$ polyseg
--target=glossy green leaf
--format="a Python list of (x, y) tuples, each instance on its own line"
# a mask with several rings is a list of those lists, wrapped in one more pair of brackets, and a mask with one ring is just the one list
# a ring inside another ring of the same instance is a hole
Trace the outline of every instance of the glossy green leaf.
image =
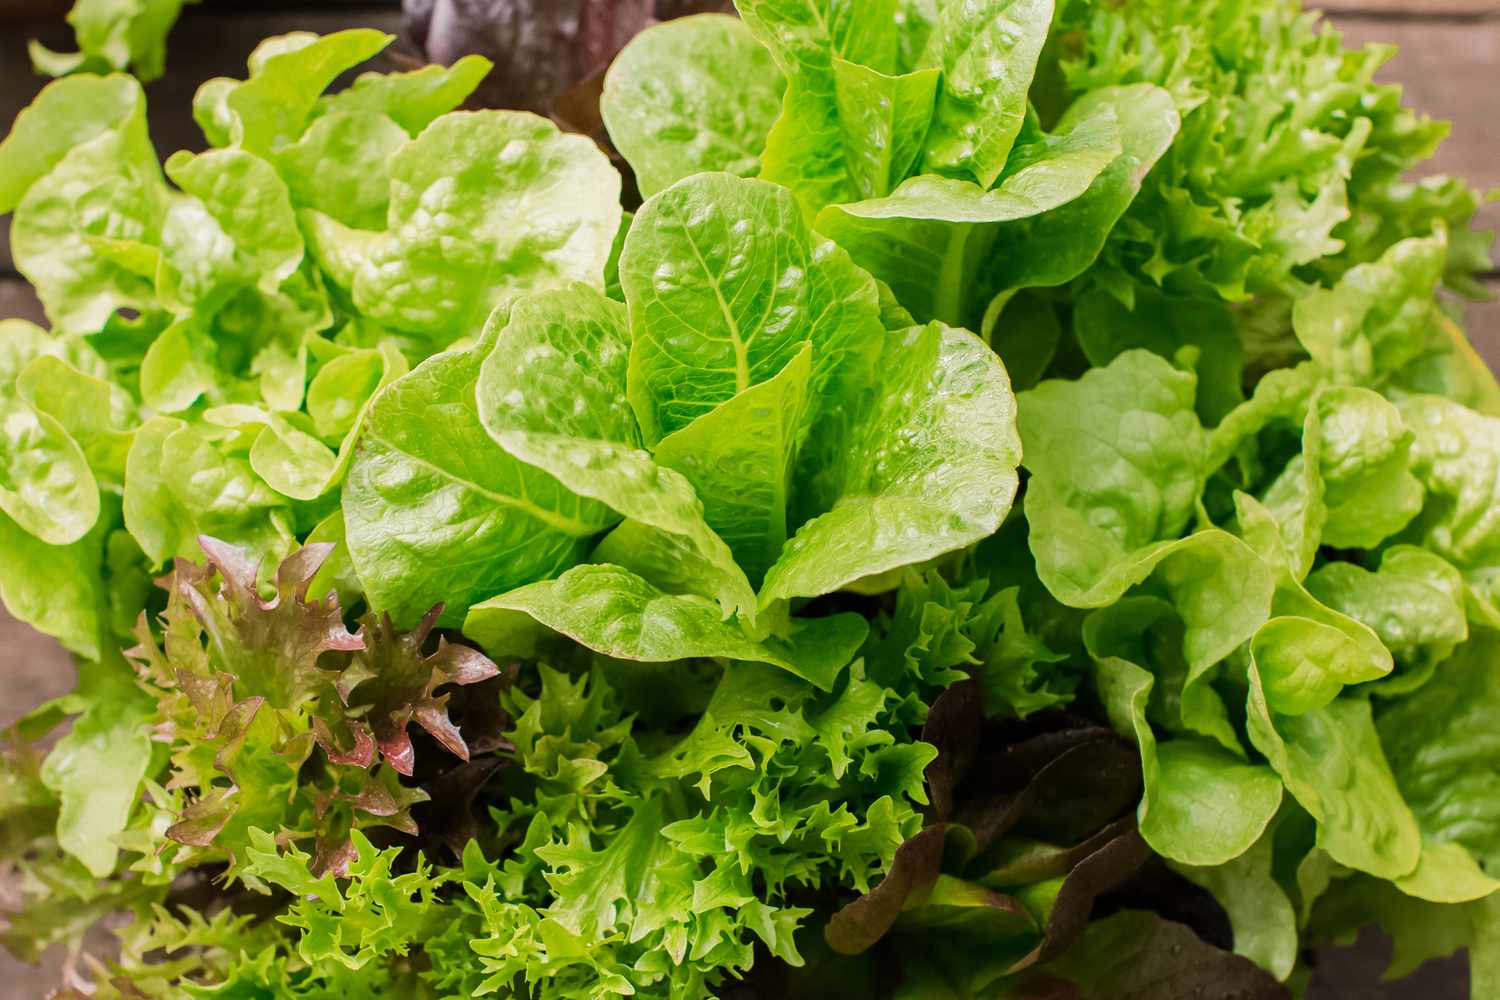
[(894, 70), (899, 36), (894, 29), (895, 0), (746, 0), (736, 4), (742, 19), (755, 37), (766, 47), (788, 81), (780, 116), (769, 131), (762, 156), (762, 177), (792, 189), (804, 215), (810, 218), (826, 204), (850, 200), (853, 190), (845, 157), (834, 70), (835, 56), (885, 72)]
[(1250, 642), (1250, 656), (1260, 675), (1269, 705), (1277, 711), (1294, 715), (1320, 708), (1334, 698), (1345, 685), (1367, 682), (1386, 676), (1393, 668), (1392, 656), (1368, 626), (1317, 601), (1296, 577), (1293, 556), (1270, 512), (1251, 498), (1240, 493), (1234, 498), (1241, 535), (1269, 568), (1277, 581), (1269, 619)]
[(977, 182), (983, 188), (989, 188), (1003, 172), (1027, 112), (1027, 95), (1052, 20), (1053, 0), (945, 0), (938, 5), (938, 17), (929, 36), (921, 63), (942, 69), (943, 85), (923, 162), (923, 170)]
[(336, 454), (314, 436), (298, 428), (284, 418), (241, 403), (206, 410), (202, 416), (207, 423), (233, 428), (260, 427), (248, 454), (249, 466), (267, 485), (282, 495), (295, 500), (312, 500), (324, 494), (333, 485), (338, 463)]
[[(1191, 365), (1198, 379), (1196, 409), (1205, 426), (1214, 426), (1243, 402), (1243, 353), (1230, 310), (1214, 299), (1186, 299), (1143, 287), (1135, 293), (1134, 308), (1128, 308), (1108, 292), (1098, 289), (1079, 295), (1074, 304), (1073, 331), (1090, 364), (1104, 367), (1126, 350), (1143, 348), (1171, 361), (1186, 346), (1196, 347), (1199, 352)], [(1025, 259), (1034, 259), (1030, 237), (1020, 248)], [(1038, 218), (1049, 219), (1056, 213), (1049, 213)]]
[(1273, 875), (1273, 836), (1262, 836), (1251, 849), (1222, 865), (1212, 867), (1174, 866), (1177, 871), (1195, 884), (1209, 891), (1226, 911), (1233, 929), (1235, 953), (1250, 959), (1281, 981), (1287, 981), (1298, 958), (1298, 929), (1296, 916), (1291, 901)]
[(1312, 357), (1343, 379), (1364, 383), (1395, 370), (1424, 352), (1434, 324), (1432, 295), (1441, 277), (1446, 250), (1446, 239), (1441, 236), (1409, 239), (1393, 245), (1380, 260), (1352, 268), (1333, 289), (1321, 289), (1296, 303), (1293, 322), (1299, 340)]
[(806, 418), (809, 426), (826, 410), (843, 404), (869, 382), (882, 337), (876, 284), (842, 251), (807, 230), (789, 193), (773, 184), (708, 173), (683, 181), (648, 201), (635, 218), (621, 257), (621, 277), (634, 338), (630, 366), (630, 398), (649, 446), (733, 396), (780, 373), (806, 343), (812, 343), (811, 405)]
[(689, 480), (644, 452), (633, 412), (626, 395), (627, 369), (630, 356), (624, 308), (587, 287), (575, 286), (524, 298), (514, 305), (481, 371), (476, 390), (479, 416), (487, 432), (507, 453), (580, 496), (670, 537), (669, 546), (712, 585), (701, 594), (721, 601), (725, 610), (750, 610), (753, 604), (749, 585), (726, 543), (706, 523), (703, 505)]
[(377, 230), (384, 228), (390, 199), (390, 177), (387, 167), (389, 157), (408, 142), (409, 134), (387, 115), (364, 111), (341, 111), (318, 116), (296, 142), (283, 146), (271, 155), (296, 207), (316, 210), (351, 228)]
[(1019, 396), (1019, 424), (1030, 478), (1026, 506), (1039, 576), (1056, 597), (1071, 605), (1090, 607), (1111, 603), (1130, 585), (1144, 578), (1188, 522), (1205, 480), (1206, 438), (1194, 410), (1196, 379), (1149, 352), (1133, 349), (1075, 381), (1050, 380)]
[(458, 58), (449, 65), (429, 65), (404, 73), (363, 73), (348, 88), (323, 98), (318, 103), (319, 117), (348, 113), (373, 113), (387, 117), (412, 136), (418, 135), (437, 118), (461, 106), (489, 73), (493, 64), (482, 56), (469, 54)]
[(14, 212), (29, 188), (54, 168), (73, 150), (108, 132), (118, 130), (141, 115), (145, 97), (138, 81), (123, 75), (105, 77), (86, 76), (56, 81), (43, 88), (30, 105), (18, 114), (5, 140), (0, 143), (0, 213)]
[(293, 547), (285, 510), (287, 500), (270, 489), (243, 458), (224, 455), (200, 429), (169, 417), (153, 417), (137, 430), (126, 461), (124, 523), (153, 566), (159, 566), (176, 557), (202, 561), (197, 539), (200, 534), (226, 540), (262, 558), (280, 557)]
[[(1175, 141), (1181, 124), (1178, 108), (1168, 92), (1148, 83), (1094, 90), (1079, 97), (1066, 111), (1056, 129), (1068, 133), (1075, 122), (1087, 121), (1105, 109), (1112, 109), (1119, 124), (1121, 153), (1091, 184), (1082, 196), (1046, 212), (1019, 219), (1004, 226), (995, 241), (989, 281), (1000, 291), (1029, 287), (1054, 287), (1074, 280), (1094, 264), (1114, 228), (1141, 189), (1146, 177)], [(1205, 360), (1217, 361), (1205, 351)]]
[(780, 110), (785, 84), (770, 55), (739, 19), (708, 14), (668, 21), (641, 32), (616, 57), (605, 76), (600, 110), (612, 142), (633, 168), (642, 194), (648, 197), (695, 173), (718, 171), (752, 177), (760, 170), (760, 155), (770, 129)]
[(29, 48), (34, 67), (40, 72), (55, 76), (76, 72), (121, 72), (129, 69), (144, 83), (162, 76), (165, 60), (165, 38), (187, 0), (76, 0), (68, 15), (79, 51), (66, 53), (52, 51), (33, 40)]
[(168, 159), (166, 169), (173, 181), (194, 199), (175, 199), (163, 223), (163, 257), (172, 269), (172, 282), (164, 296), (194, 306), (227, 295), (242, 283), (272, 293), (297, 270), (305, 250), (286, 185), (269, 162), (238, 149), (211, 150), (198, 155), (179, 153)]
[(82, 449), (59, 420), (18, 397), (0, 394), (0, 509), (22, 528), (51, 545), (65, 545), (80, 539), (91, 529), (101, 513), (98, 484)]
[[(121, 242), (155, 244), (165, 209), (166, 189), (147, 135), (143, 98), (135, 91), (80, 92), (72, 79), (54, 84), (57, 100), (78, 100), (81, 110), (56, 112), (53, 101), (40, 100), (31, 112), (46, 118), (22, 117), (0, 153), (0, 173), (13, 160), (21, 177), (8, 196), (16, 199), (10, 234), (15, 267), (32, 282), (53, 326), (62, 333), (96, 333), (119, 310), (147, 311), (155, 306), (154, 281), (121, 264), (108, 248)], [(39, 127), (58, 117), (62, 122), (60, 135), (79, 139), (64, 152), (50, 139), (41, 139), (28, 123), (35, 120)], [(117, 110), (120, 118), (107, 124), (99, 118)], [(91, 116), (78, 121), (81, 112)]]
[(1151, 673), (1117, 656), (1102, 656), (1095, 660), (1095, 680), (1114, 730), (1135, 741), (1141, 754), (1146, 789), (1138, 813), (1141, 833), (1154, 850), (1175, 861), (1196, 866), (1221, 865), (1243, 854), (1259, 839), (1281, 804), (1282, 786), (1275, 773), (1263, 765), (1250, 763), (1199, 737), (1178, 737), (1158, 743), (1145, 714), (1154, 681)]
[(1390, 703), (1382, 703), (1376, 724), (1380, 739), (1404, 799), (1409, 803), (1424, 833), (1439, 842), (1462, 845), (1491, 873), (1500, 861), (1500, 838), (1495, 817), (1500, 801), (1495, 795), (1500, 776), (1483, 762), (1493, 759), (1497, 734), (1492, 722), (1500, 710), (1500, 688), (1494, 683), (1500, 664), (1494, 632), (1481, 632), (1440, 667), (1432, 680), (1422, 688)]
[(104, 586), (101, 576), (101, 547), (98, 530), (78, 541), (62, 547), (47, 544), (9, 518), (0, 513), (0, 595), (8, 612), (15, 618), (60, 641), (69, 650), (90, 660), (102, 656), (101, 639)]
[(445, 115), (388, 158), (391, 194), (387, 229), (378, 232), (352, 229), (319, 212), (304, 213), (311, 246), (323, 267), (349, 292), (358, 310), (373, 320), (444, 346), (477, 333), (495, 306), (521, 293), (580, 281), (602, 289), (605, 266), (620, 219), (618, 175), (590, 139), (560, 133), (554, 124), (527, 113), (496, 111)]
[(201, 86), (193, 101), (194, 115), (212, 146), (220, 147), (232, 145), (263, 155), (299, 139), (324, 90), (342, 73), (383, 50), (393, 37), (371, 29), (352, 29), (321, 36), (308, 32), (296, 32), (264, 40), (248, 59), (249, 76), (243, 81), (217, 77)]
[(974, 320), (988, 303), (984, 273), (1006, 223), (1052, 211), (1082, 195), (1122, 152), (1119, 128), (1113, 109), (1105, 106), (1089, 118), (1068, 122), (1068, 130), (1051, 136), (1038, 134), (1014, 152), (1004, 178), (991, 190), (965, 180), (927, 174), (909, 179), (884, 198), (829, 206), (817, 218), (817, 228), (850, 252), (855, 261), (891, 286), (898, 300), (920, 320), (936, 318), (955, 325)]
[(835, 57), (833, 63), (835, 92), (847, 169), (855, 195), (861, 199), (882, 198), (908, 177), (922, 153), (932, 119), (941, 77), (939, 70), (930, 68), (894, 76), (861, 64)]
[(1437, 396), (1413, 396), (1402, 400), (1398, 407), (1407, 427), (1413, 432), (1413, 472), (1427, 491), (1427, 501), (1412, 528), (1423, 544), (1458, 567), (1485, 595), (1495, 594), (1495, 567), (1500, 565), (1500, 437), (1500, 419), (1485, 416)]
[(1005, 371), (991, 351), (970, 333), (934, 325), (891, 336), (877, 386), (854, 423), (836, 464), (824, 478), (823, 513), (802, 525), (767, 574), (761, 592), (762, 607), (779, 600), (820, 595), (901, 566), (917, 564), (992, 535), (1007, 514), (1017, 486), (1018, 436), (1015, 430), (1015, 403)]
[(1341, 864), (1391, 880), (1414, 872), (1421, 854), (1421, 836), (1415, 819), (1398, 789), (1375, 729), (1368, 700), (1347, 696), (1335, 699), (1324, 707), (1293, 716), (1275, 713), (1269, 706), (1259, 673), (1251, 668), (1247, 726), (1251, 740), (1283, 780), (1287, 789), (1317, 822), (1317, 844)]
[(604, 505), (577, 496), (548, 474), (514, 458), (491, 439), (481, 422), (474, 391), (491, 344), (488, 340), (466, 352), (437, 355), (382, 391), (374, 401), (341, 498), (349, 548), (372, 606), (390, 613), (400, 627), (413, 624), (437, 602), (446, 602), (445, 622), (458, 623), (471, 604), (565, 569), (579, 559), (588, 540), (618, 520)]
[(1410, 546), (1395, 546), (1384, 551), (1379, 569), (1375, 573), (1349, 562), (1332, 562), (1310, 574), (1305, 584), (1310, 594), (1323, 604), (1370, 627), (1408, 672), (1383, 683), (1378, 690), (1387, 694), (1403, 694), (1408, 686), (1418, 686), (1470, 635), (1465, 610), (1465, 585), (1462, 575), (1448, 562), (1425, 550)]
[(1338, 548), (1373, 548), (1405, 527), (1423, 507), (1424, 488), (1411, 471), (1413, 435), (1395, 406), (1372, 391), (1349, 387), (1327, 388), (1315, 398), (1314, 411), (1320, 424), (1317, 437), (1317, 453), (1327, 514), (1322, 531), (1323, 543)]
[(746, 389), (660, 441), (655, 450), (655, 461), (686, 476), (703, 505), (706, 522), (728, 545), (752, 584), (757, 584), (777, 558), (789, 535), (788, 513), (793, 466), (809, 400), (812, 348), (806, 344), (777, 376)]
[(48, 414), (79, 445), (96, 480), (116, 488), (123, 486), (126, 457), (138, 417), (134, 400), (117, 385), (80, 370), (58, 356), (44, 355), (32, 361), (16, 379), (16, 393), (39, 413)]
[(42, 779), (61, 799), (57, 830), (59, 846), (82, 862), (94, 877), (103, 879), (114, 872), (118, 850), (116, 839), (125, 828), (153, 754), (146, 725), (151, 716), (151, 703), (136, 687), (127, 664), (113, 652), (104, 661), (81, 665), (80, 686), (72, 699), (84, 710), (48, 755), (42, 770)]
[(696, 596), (667, 594), (620, 566), (588, 565), (573, 568), (557, 578), (512, 591), (473, 607), (464, 623), (465, 633), (480, 642), (493, 656), (529, 654), (531, 620), (570, 637), (592, 649), (621, 660), (668, 661), (705, 657), (768, 663), (788, 671), (827, 691), (863, 642), (869, 627), (859, 616), (846, 614), (827, 619), (792, 622), (791, 639), (751, 640), (734, 620), (726, 620), (716, 603)]

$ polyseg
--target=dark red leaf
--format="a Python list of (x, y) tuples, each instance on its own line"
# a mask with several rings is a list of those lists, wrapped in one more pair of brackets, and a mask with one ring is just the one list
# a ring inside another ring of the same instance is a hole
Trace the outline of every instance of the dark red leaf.
[(447, 714), (448, 695), (433, 695), (441, 685), (473, 685), (499, 675), (499, 666), (476, 650), (439, 640), (438, 649), (429, 656), (422, 650), (442, 609), (439, 604), (411, 632), (399, 633), (388, 616), (365, 616), (359, 634), (362, 644), (338, 679), (336, 688), (352, 716), (367, 724), (382, 755), (404, 776), (413, 774), (415, 753), (406, 727), (414, 721), (457, 757), (467, 760), (470, 752), (462, 736)]
[(825, 939), (834, 950), (843, 954), (858, 954), (870, 948), (889, 931), (911, 899), (931, 888), (941, 871), (948, 827), (943, 823), (923, 829), (899, 847), (883, 880), (862, 896), (836, 912), (825, 929)]

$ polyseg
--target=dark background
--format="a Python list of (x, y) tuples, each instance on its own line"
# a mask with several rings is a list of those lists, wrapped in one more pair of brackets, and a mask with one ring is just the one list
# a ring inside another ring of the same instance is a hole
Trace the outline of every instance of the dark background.
[[(1405, 85), (1411, 105), (1454, 123), (1453, 134), (1429, 171), (1463, 175), (1482, 189), (1500, 189), (1500, 93), (1495, 82), (1500, 73), (1500, 0), (1328, 0), (1320, 5), (1345, 33), (1347, 43), (1394, 42), (1402, 48), (1384, 75)], [(163, 155), (180, 148), (200, 149), (203, 141), (190, 113), (192, 95), (201, 82), (217, 75), (243, 76), (245, 59), (262, 37), (294, 30), (329, 31), (364, 25), (397, 33), (401, 17), (396, 3), (341, 0), (207, 0), (187, 9), (168, 42), (167, 73), (147, 87), (153, 140)], [(1468, 1000), (1468, 987), (1462, 961), (1432, 962), (1398, 985), (1380, 982), (1390, 945), (1369, 933), (1355, 947), (1322, 952), (1309, 1000)], [(69, 4), (52, 0), (0, 0), (0, 136), (46, 81), (32, 73), (25, 45), (30, 37), (62, 52), (76, 48), (63, 17)], [(64, 693), (72, 684), (72, 666), (57, 645), (0, 612), (0, 727), (8, 724), (42, 701)], [(62, 955), (40, 969), (21, 966), (0, 950), (0, 1000), (36, 1000), (58, 985)], [(12, 266), (5, 220), (0, 220), (0, 318), (20, 316), (43, 322), (40, 306)], [(1469, 333), (1492, 367), (1500, 367), (1500, 302), (1471, 307)], [(1500, 227), (1500, 203), (1491, 203), (1482, 216), (1489, 228)], [(6, 906), (8, 887), (0, 881), (0, 910)], [(1499, 273), (1490, 277), (1490, 287), (1500, 293)]]

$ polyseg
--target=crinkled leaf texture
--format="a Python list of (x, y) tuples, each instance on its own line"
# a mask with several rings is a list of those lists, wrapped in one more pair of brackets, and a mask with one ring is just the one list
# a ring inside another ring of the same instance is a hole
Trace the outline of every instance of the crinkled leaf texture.
[(145, 83), (162, 75), (165, 59), (165, 39), (185, 3), (196, 0), (76, 0), (68, 16), (79, 50), (75, 52), (55, 52), (34, 41), (28, 46), (32, 61), (38, 72), (58, 76), (79, 72), (119, 72), (129, 69)]
[(441, 347), (472, 333), (498, 304), (520, 293), (567, 281), (582, 281), (602, 289), (605, 267), (620, 219), (618, 175), (587, 138), (561, 134), (551, 122), (520, 112), (468, 112), (442, 117), (389, 157), (390, 203), (383, 231), (354, 230), (316, 211), (306, 218), (313, 251), (337, 283), (348, 289), (359, 311), (392, 328), (434, 338)]
[[(749, 585), (764, 578), (758, 603), (763, 610), (791, 598), (816, 596), (974, 542), (998, 527), (1016, 487), (1014, 406), (1003, 367), (971, 334), (938, 328), (884, 331), (874, 283), (835, 248), (808, 232), (783, 192), (759, 182), (708, 174), (676, 185), (646, 205), (628, 235), (621, 267), (626, 311), (583, 285), (530, 296), (496, 312), (479, 346), (434, 358), (383, 391), (370, 409), (342, 502), (349, 550), (376, 606), (404, 624), (441, 599), (452, 621), (480, 598), (551, 576), (582, 558), (588, 541), (626, 518), (599, 552), (643, 578), (632, 584), (714, 599), (756, 631), (756, 602)], [(725, 453), (730, 428), (760, 427), (737, 454)], [(745, 236), (766, 246), (766, 256), (749, 256), (733, 242)], [(800, 266), (767, 267), (787, 251), (799, 256)], [(461, 560), (433, 557), (462, 548)], [(573, 634), (600, 649), (610, 644)]]
[(644, 31), (618, 54), (605, 77), (599, 108), (611, 141), (633, 168), (642, 194), (648, 197), (698, 172), (719, 171), (753, 177), (760, 169), (759, 155), (778, 112), (785, 83), (768, 53), (737, 18), (711, 14), (662, 23)]

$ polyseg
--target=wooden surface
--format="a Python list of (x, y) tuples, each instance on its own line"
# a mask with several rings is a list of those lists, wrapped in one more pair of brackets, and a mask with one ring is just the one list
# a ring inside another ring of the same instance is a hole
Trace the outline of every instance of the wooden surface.
[[(1428, 113), (1454, 122), (1453, 135), (1429, 171), (1461, 174), (1482, 188), (1500, 188), (1500, 84), (1500, 0), (1330, 0), (1319, 5), (1341, 25), (1352, 45), (1375, 41), (1400, 44), (1401, 51), (1385, 72), (1386, 78), (1404, 82), (1410, 103)], [(344, 27), (371, 26), (395, 32), (400, 16), (393, 3), (328, 0), (289, 3), (284, 0), (210, 0), (188, 9), (169, 43), (168, 74), (148, 87), (153, 138), (163, 153), (179, 148), (201, 148), (201, 137), (189, 114), (192, 94), (201, 82), (216, 75), (242, 75), (245, 57), (263, 36), (291, 30), (329, 31)], [(1450, 963), (1429, 966), (1416, 981), (1393, 985), (1375, 981), (1384, 944), (1368, 936), (1357, 949), (1325, 955), (1311, 996), (1320, 1000), (1466, 1000), (1462, 969)], [(43, 82), (31, 74), (24, 46), (33, 36), (54, 48), (71, 49), (71, 35), (60, 16), (67, 4), (61, 0), (0, 0), (0, 134)], [(6, 725), (40, 702), (65, 692), (72, 683), (72, 667), (60, 648), (0, 613), (0, 726)], [(57, 960), (40, 970), (21, 968), (0, 950), (0, 1000), (35, 1000), (57, 983)], [(13, 272), (7, 241), (0, 221), (0, 318), (15, 316), (42, 319), (35, 297)], [(1490, 303), (1470, 310), (1470, 334), (1493, 366), (1500, 362), (1500, 304)], [(1500, 204), (1491, 204), (1483, 217), (1488, 226), (1500, 226)], [(1500, 277), (1491, 283), (1500, 292)]]

